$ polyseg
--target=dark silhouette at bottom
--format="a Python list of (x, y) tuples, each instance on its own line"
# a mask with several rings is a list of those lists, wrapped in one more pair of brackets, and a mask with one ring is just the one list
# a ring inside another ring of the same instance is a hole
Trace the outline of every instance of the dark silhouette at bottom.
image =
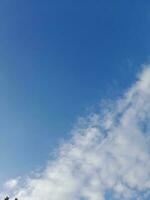
[[(6, 196), (4, 200), (9, 200), (9, 199), (8, 195), (7, 198)], [(18, 200), (16, 197), (15, 200)]]

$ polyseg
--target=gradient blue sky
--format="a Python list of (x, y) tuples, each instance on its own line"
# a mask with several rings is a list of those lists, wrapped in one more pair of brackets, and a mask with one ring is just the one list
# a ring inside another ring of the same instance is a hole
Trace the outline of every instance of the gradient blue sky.
[(61, 139), (69, 137), (69, 132), (78, 117), (83, 115), (90, 109), (94, 109), (93, 106), (99, 103), (101, 99), (116, 97), (120, 95), (130, 85), (139, 69), (140, 64), (149, 61), (150, 49), (150, 1), (131, 0), (121, 1), (96, 0), (88, 1), (78, 0), (74, 1), (68, 0), (20, 0), (16, 1), (8, 0), (1, 0), (0, 5), (0, 114), (0, 184), (9, 178), (25, 174), (42, 165), (47, 159), (50, 153), (58, 144)]

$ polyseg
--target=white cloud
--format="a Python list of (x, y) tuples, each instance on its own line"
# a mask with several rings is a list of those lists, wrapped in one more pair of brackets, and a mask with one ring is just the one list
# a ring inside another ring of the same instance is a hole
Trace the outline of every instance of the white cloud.
[[(146, 199), (149, 194), (150, 188), (150, 105), (150, 66), (145, 66), (137, 81), (125, 94), (121, 99), (104, 109), (106, 111), (99, 114), (92, 114), (86, 119), (80, 119), (79, 123), (73, 131), (73, 138), (67, 143), (63, 144), (60, 148), (56, 159), (52, 161), (49, 161), (44, 171), (34, 177), (30, 177), (24, 180), (20, 180), (20, 184), (15, 184), (15, 179), (7, 183), (6, 184), (20, 200), (79, 200), (83, 199), (90, 200), (105, 200), (111, 193), (111, 199), (123, 199), (127, 200), (132, 199)], [(14, 184), (15, 188), (11, 188)]]
[(18, 184), (19, 178), (15, 178), (17, 179), (11, 179), (7, 181), (4, 185), (4, 186), (7, 190), (11, 190), (16, 188)]

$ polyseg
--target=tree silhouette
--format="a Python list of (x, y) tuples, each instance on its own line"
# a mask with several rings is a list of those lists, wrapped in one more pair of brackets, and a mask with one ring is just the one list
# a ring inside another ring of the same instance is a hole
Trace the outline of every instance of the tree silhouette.
[[(9, 197), (7, 195), (4, 200), (9, 200)], [(15, 200), (18, 200), (18, 198), (15, 198)]]

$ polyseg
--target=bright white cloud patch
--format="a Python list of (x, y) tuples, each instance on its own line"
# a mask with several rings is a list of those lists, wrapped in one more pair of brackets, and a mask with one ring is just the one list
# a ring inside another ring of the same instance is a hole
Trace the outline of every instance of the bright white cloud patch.
[[(48, 162), (47, 166), (44, 171), (37, 175), (33, 178), (29, 178), (25, 180), (20, 180), (20, 182), (15, 189), (10, 187), (9, 189), (21, 200), (92, 200), (123, 199), (127, 200), (134, 199), (147, 199), (150, 191), (150, 69), (147, 65), (136, 82), (126, 93), (123, 97), (111, 105), (106, 106), (100, 114), (92, 114), (86, 119), (81, 119), (80, 122), (73, 131), (73, 137), (69, 142), (61, 146), (56, 159)], [(16, 182), (14, 181), (7, 184), (10, 185)]]
[(4, 185), (4, 187), (8, 190), (12, 190), (16, 188), (18, 184), (19, 178), (15, 179), (11, 179), (7, 181)]

